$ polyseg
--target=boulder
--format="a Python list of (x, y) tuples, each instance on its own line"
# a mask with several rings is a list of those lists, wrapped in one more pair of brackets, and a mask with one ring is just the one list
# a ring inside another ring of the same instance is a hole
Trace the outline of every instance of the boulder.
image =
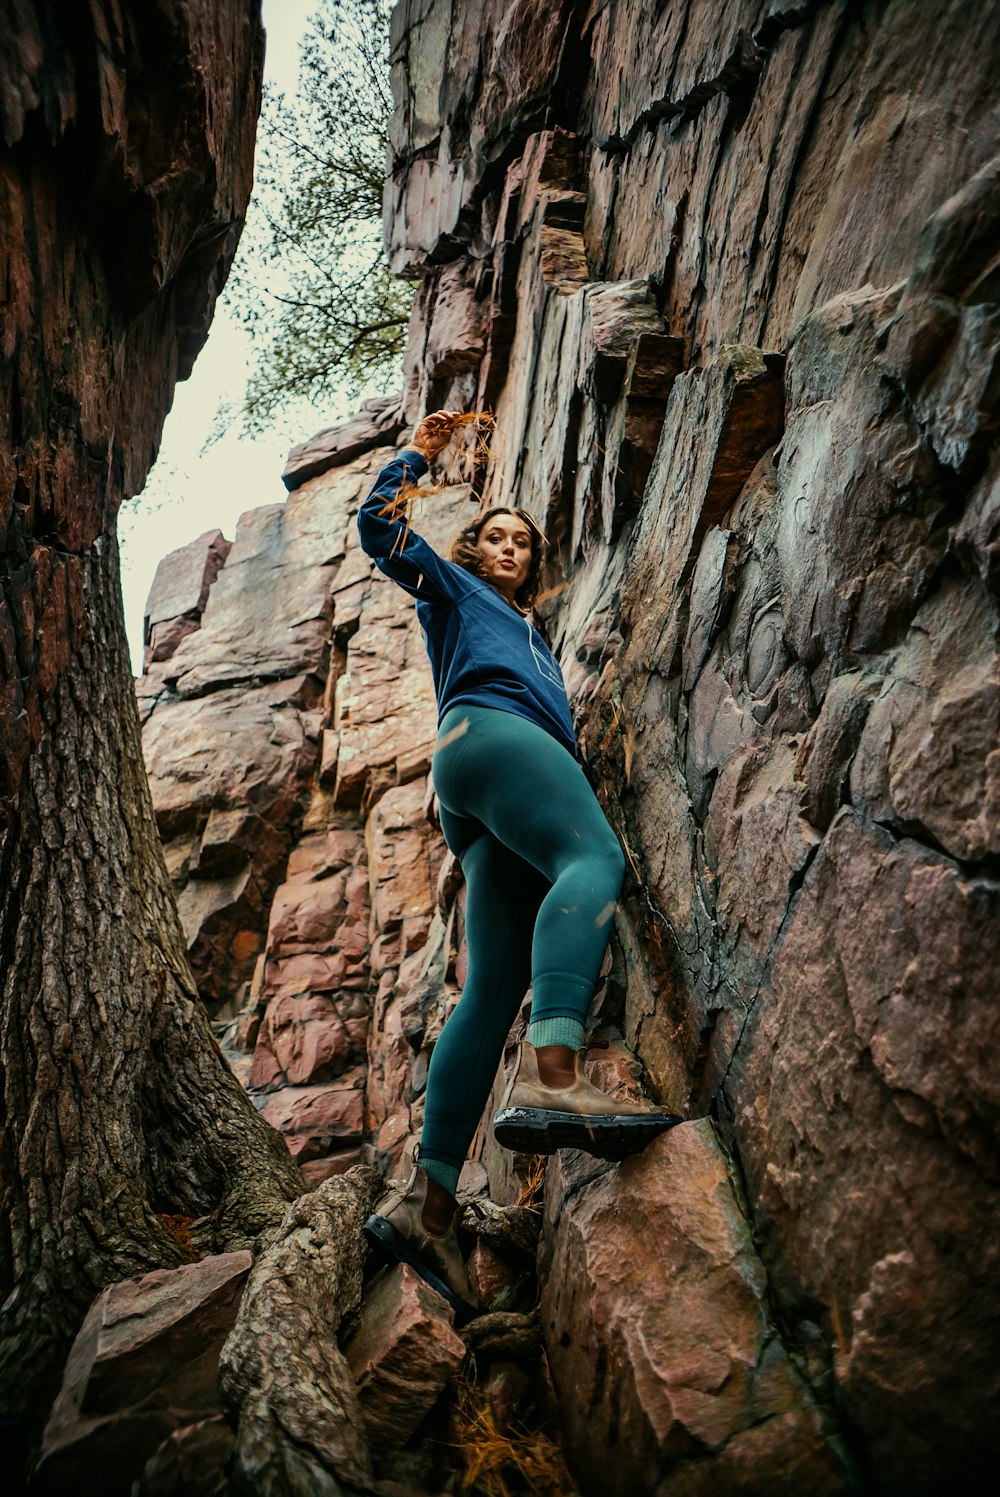
[(575, 1179), (571, 1153), (560, 1154), (547, 1173), (541, 1270), (543, 1285), (541, 1312), (547, 1351), (576, 1468), (584, 1493), (653, 1491), (672, 1464), (708, 1449), (721, 1453), (733, 1438), (762, 1423), (791, 1414), (805, 1465), (816, 1473), (817, 1491), (846, 1492), (845, 1470), (825, 1444), (819, 1412), (781, 1343), (768, 1306), (766, 1277), (740, 1210), (710, 1123), (682, 1124), (656, 1140), (642, 1154), (616, 1167), (589, 1160)]
[(229, 1490), (227, 1466), (235, 1444), (234, 1435), (222, 1416), (218, 1415), (175, 1430), (163, 1443), (146, 1464), (132, 1491), (132, 1497), (226, 1497)]
[(361, 1300), (361, 1326), (344, 1351), (356, 1385), (369, 1441), (375, 1448), (394, 1449), (407, 1442), (431, 1410), (449, 1380), (460, 1369), (465, 1357), (465, 1344), (453, 1329), (454, 1313), (443, 1298), (405, 1264), (381, 1271)]
[(352, 461), (374, 448), (392, 444), (400, 434), (403, 424), (400, 395), (388, 395), (364, 401), (357, 415), (337, 427), (323, 429), (308, 440), (292, 447), (281, 476), (287, 489), (294, 490), (313, 478)]
[[(202, 1423), (218, 1413), (217, 1373), (221, 1349), (233, 1325), (252, 1260), (246, 1251), (218, 1255), (172, 1270), (160, 1270), (110, 1286), (95, 1301), (72, 1347), (60, 1392), (46, 1426), (34, 1485), (42, 1492), (129, 1493), (133, 1479), (164, 1442), (185, 1426)], [(212, 1449), (219, 1452), (214, 1426), (206, 1437)]]

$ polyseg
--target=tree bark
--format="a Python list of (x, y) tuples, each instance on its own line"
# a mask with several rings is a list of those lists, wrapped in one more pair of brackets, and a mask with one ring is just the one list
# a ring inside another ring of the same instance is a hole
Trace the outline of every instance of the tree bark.
[(0, 1399), (31, 1431), (45, 1414), (69, 1343), (93, 1298), (107, 1283), (203, 1254), (249, 1246), (303, 1188), (283, 1140), (261, 1119), (222, 1057), (196, 993), (154, 822), (124, 636), (115, 539), (105, 535), (81, 559), (86, 624), (83, 643), (43, 707), (42, 737), (22, 777), (11, 823), (0, 841), (0, 935), (3, 1230), (0, 1239), (0, 1293), (6, 1301), (0, 1333)]

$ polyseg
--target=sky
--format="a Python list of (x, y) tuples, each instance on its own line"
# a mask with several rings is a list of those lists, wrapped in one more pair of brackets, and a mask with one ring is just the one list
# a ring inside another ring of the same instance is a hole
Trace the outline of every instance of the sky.
[[(290, 446), (337, 419), (330, 410), (301, 403), (264, 437), (251, 440), (232, 430), (202, 453), (221, 403), (239, 402), (254, 355), (248, 335), (228, 313), (222, 296), (206, 343), (188, 380), (177, 385), (173, 406), (166, 419), (158, 460), (141, 495), (128, 502), (119, 516), (125, 621), (134, 672), (141, 671), (143, 609), (158, 563), (166, 554), (214, 528), (232, 540), (239, 515), (249, 509), (284, 500), (285, 492), (280, 476)], [(262, 0), (266, 32), (265, 79), (290, 96), (296, 89), (299, 45), (316, 0)]]

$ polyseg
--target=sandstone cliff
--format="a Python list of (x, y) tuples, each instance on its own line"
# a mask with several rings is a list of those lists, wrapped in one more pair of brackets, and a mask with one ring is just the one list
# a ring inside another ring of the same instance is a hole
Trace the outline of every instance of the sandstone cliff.
[[(549, 1385), (579, 1489), (589, 1494), (979, 1490), (996, 1455), (997, 1189), (994, 962), (1000, 882), (996, 249), (1000, 211), (994, 104), (1000, 21), (990, 8), (909, 0), (666, 4), (402, 0), (394, 16), (395, 111), (385, 227), (393, 267), (417, 283), (403, 391), (291, 454), (287, 500), (243, 516), (231, 550), (211, 533), (165, 562), (150, 600), (149, 658), (139, 688), (154, 801), (196, 973), (237, 1069), (313, 1185), (365, 1156), (393, 1168), (419, 1125), (428, 1053), (463, 980), (461, 880), (435, 826), (428, 769), (435, 724), (429, 677), (411, 605), (359, 553), (352, 515), (406, 423), (439, 404), (489, 405), (497, 418), (484, 495), (532, 508), (555, 546), (546, 627), (563, 664), (588, 765), (631, 864), (597, 1014), (592, 1060), (610, 1085), (636, 1085), (693, 1119), (621, 1168), (561, 1155), (547, 1166), (538, 1266)], [(509, 1204), (524, 1183), (484, 1136), (465, 1191)], [(466, 512), (467, 491), (455, 486), (426, 501), (416, 523), (440, 547)]]

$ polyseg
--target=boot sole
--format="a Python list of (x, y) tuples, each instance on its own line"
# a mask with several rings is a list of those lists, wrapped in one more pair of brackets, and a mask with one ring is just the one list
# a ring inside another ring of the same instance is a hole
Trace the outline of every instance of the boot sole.
[(388, 1220), (374, 1213), (364, 1223), (362, 1231), (367, 1241), (391, 1260), (407, 1264), (446, 1301), (455, 1312), (455, 1326), (464, 1325), (480, 1312), (454, 1292), (441, 1277), (422, 1260), (414, 1247)]
[(577, 1149), (602, 1159), (620, 1160), (641, 1151), (659, 1135), (683, 1121), (678, 1115), (664, 1114), (653, 1118), (615, 1114), (585, 1115), (538, 1108), (515, 1107), (504, 1109), (495, 1116), (493, 1127), (494, 1137), (501, 1146), (511, 1151), (530, 1154), (547, 1155), (563, 1148)]

